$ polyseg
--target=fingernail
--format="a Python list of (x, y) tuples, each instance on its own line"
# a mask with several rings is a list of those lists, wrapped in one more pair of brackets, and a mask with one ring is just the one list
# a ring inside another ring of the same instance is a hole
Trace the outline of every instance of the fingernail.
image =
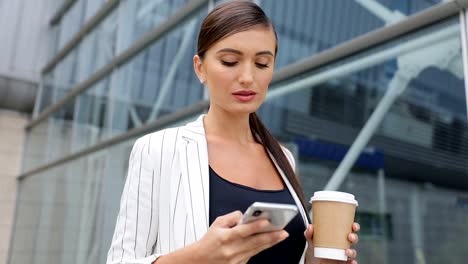
[(289, 236), (288, 232), (284, 231), (283, 231), (280, 236), (281, 239), (285, 239)]

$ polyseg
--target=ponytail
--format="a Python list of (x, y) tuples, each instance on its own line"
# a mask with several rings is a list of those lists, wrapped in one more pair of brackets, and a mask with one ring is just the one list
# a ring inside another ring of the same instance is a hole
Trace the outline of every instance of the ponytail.
[(294, 190), (298, 196), (305, 211), (307, 212), (307, 204), (305, 201), (305, 197), (299, 182), (298, 178), (295, 173), (293, 169), (282, 148), (278, 142), (263, 124), (259, 118), (256, 113), (251, 113), (249, 117), (249, 122), (252, 134), (257, 141), (257, 135), (265, 149), (271, 153), (277, 163), (279, 167), (284, 173), (286, 177), (291, 184)]

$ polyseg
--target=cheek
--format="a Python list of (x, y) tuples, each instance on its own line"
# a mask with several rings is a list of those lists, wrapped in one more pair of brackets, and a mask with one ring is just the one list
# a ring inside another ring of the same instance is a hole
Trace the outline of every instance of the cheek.
[(236, 74), (234, 70), (226, 67), (220, 66), (216, 67), (212, 67), (209, 72), (209, 78), (212, 83), (213, 86), (216, 87), (229, 85), (229, 83), (235, 80), (236, 76)]
[(258, 83), (261, 88), (262, 89), (267, 90), (271, 82), (273, 75), (273, 73), (267, 73), (258, 77)]

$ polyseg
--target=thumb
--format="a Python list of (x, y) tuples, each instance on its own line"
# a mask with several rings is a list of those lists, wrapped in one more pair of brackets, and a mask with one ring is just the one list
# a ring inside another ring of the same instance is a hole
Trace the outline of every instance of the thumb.
[(242, 217), (242, 213), (239, 211), (235, 211), (230, 213), (219, 217), (214, 221), (212, 225), (215, 226), (229, 228), (236, 226), (240, 221), (240, 220)]

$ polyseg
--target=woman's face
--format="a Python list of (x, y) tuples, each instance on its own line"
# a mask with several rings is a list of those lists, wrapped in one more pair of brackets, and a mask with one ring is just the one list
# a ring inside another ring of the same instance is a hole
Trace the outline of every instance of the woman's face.
[(202, 62), (197, 54), (194, 58), (194, 67), (198, 76), (205, 84), (208, 87), (210, 95), (210, 110), (223, 111), (233, 114), (246, 114), (254, 112), (258, 109), (264, 100), (273, 75), (274, 70), (276, 39), (274, 33), (271, 28), (258, 27), (231, 35), (217, 42), (206, 51), (205, 56)]

